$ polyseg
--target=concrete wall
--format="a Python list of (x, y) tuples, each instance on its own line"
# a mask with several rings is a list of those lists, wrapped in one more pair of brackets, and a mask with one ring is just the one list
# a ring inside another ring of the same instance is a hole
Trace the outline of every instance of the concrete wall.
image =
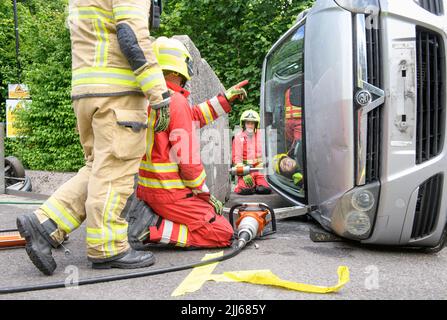
[[(229, 172), (231, 155), (231, 148), (229, 132), (228, 130), (229, 126), (228, 116), (222, 116), (213, 123), (201, 129), (200, 133), (202, 150), (201, 155), (201, 159), (204, 164), (207, 175), (207, 184), (213, 194), (222, 201), (228, 199), (231, 193)], [(192, 56), (194, 64), (194, 75), (192, 79), (188, 84), (187, 89), (191, 92), (190, 99), (191, 104), (198, 104), (213, 97), (218, 94), (226, 90), (208, 63), (201, 56), (199, 51), (188, 36), (175, 36), (175, 38), (183, 42)]]
[[(201, 129), (200, 133), (202, 150), (201, 157), (205, 165), (205, 170), (207, 174), (207, 184), (211, 192), (222, 201), (229, 199), (231, 190), (228, 172), (230, 165), (230, 139), (228, 135), (228, 117), (224, 116), (208, 126)], [(183, 42), (191, 53), (194, 64), (194, 76), (188, 85), (187, 89), (191, 92), (190, 101), (193, 104), (198, 104), (212, 97), (225, 90), (223, 86), (207, 62), (201, 58), (200, 53), (188, 36), (177, 36), (176, 38)], [(33, 188), (33, 192), (50, 195), (61, 185), (66, 181), (73, 177), (75, 173), (63, 173), (39, 171), (27, 171), (27, 175), (31, 178)]]

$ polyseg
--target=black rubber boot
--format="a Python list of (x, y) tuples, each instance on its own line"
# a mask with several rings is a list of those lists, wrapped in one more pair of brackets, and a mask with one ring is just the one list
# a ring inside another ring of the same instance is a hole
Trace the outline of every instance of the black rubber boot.
[(20, 235), (26, 240), (26, 244), (25, 248), (28, 255), (33, 263), (40, 271), (46, 275), (52, 275), (57, 266), (52, 254), (52, 247), (56, 248), (59, 244), (52, 240), (50, 236), (34, 214), (29, 214), (17, 218), (17, 225)]
[(256, 186), (256, 193), (259, 194), (271, 194), (271, 189), (263, 186)]
[(130, 206), (129, 211), (127, 215), (128, 227), (128, 238), (130, 246), (135, 250), (141, 251), (148, 250), (151, 245), (151, 243), (143, 244), (149, 237), (149, 228), (152, 226), (156, 226), (160, 224), (162, 219), (143, 201), (135, 197), (132, 202)]
[(120, 255), (119, 258), (112, 260), (108, 259), (103, 261), (99, 260), (95, 260), (91, 259), (93, 261), (92, 268), (95, 269), (108, 269), (112, 268), (129, 269), (142, 268), (152, 266), (155, 262), (155, 256), (150, 252), (140, 252), (130, 249), (124, 255)]

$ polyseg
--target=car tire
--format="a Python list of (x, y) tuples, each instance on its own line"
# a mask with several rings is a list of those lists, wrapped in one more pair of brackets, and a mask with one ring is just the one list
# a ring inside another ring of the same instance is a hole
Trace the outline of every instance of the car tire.
[[(5, 176), (8, 177), (21, 178), (25, 178), (25, 169), (24, 167), (18, 158), (11, 156), (5, 158)], [(17, 181), (13, 179), (9, 179), (5, 178), (5, 183), (6, 187), (7, 187), (13, 184), (17, 183)]]
[(5, 167), (8, 166), (10, 167), (9, 172), (14, 175), (11, 175), (18, 178), (25, 178), (25, 169), (21, 162), (18, 158), (11, 156), (9, 156), (5, 158)]

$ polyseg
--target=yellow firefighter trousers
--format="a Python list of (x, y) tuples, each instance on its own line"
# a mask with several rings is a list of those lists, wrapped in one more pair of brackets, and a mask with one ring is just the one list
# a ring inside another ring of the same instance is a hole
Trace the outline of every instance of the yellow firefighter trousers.
[(138, 123), (147, 124), (147, 108), (148, 102), (145, 97), (136, 95), (110, 97), (92, 97), (75, 100), (73, 106), (77, 120), (77, 125), (86, 161), (86, 165), (79, 170), (78, 174), (61, 186), (35, 213), (42, 224), (49, 218), (57, 224), (57, 230), (50, 235), (56, 242), (61, 243), (66, 235), (78, 228), (82, 222), (86, 219), (87, 235), (86, 239), (88, 259), (92, 261), (103, 261), (112, 260), (124, 255), (129, 248), (127, 237), (127, 221), (120, 216), (128, 198), (134, 192), (134, 177), (138, 170), (141, 159), (145, 151), (145, 141), (146, 129), (134, 130), (132, 128), (117, 124), (117, 122)]

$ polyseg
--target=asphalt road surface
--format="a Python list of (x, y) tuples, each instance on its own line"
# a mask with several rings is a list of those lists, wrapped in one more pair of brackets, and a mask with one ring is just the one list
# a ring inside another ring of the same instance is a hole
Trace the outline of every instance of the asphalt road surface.
[[(338, 293), (324, 294), (315, 294), (299, 292), (276, 287), (236, 282), (222, 282), (206, 281), (197, 291), (176, 297), (171, 295), (190, 273), (189, 270), (149, 277), (68, 288), (0, 295), (0, 299), (132, 299), (164, 300), (168, 299), (209, 300), (281, 300), (351, 299), (447, 299), (447, 249), (437, 254), (427, 254), (413, 250), (395, 249), (384, 247), (366, 247), (353, 243), (343, 242), (313, 243), (309, 237), (309, 228), (314, 226), (313, 222), (303, 219), (282, 221), (278, 222), (278, 232), (266, 240), (256, 240), (234, 258), (218, 263), (212, 274), (221, 274), (228, 271), (236, 271), (268, 269), (280, 278), (285, 280), (321, 286), (335, 286), (338, 280), (337, 272), (338, 266), (348, 266), (350, 273), (350, 280)], [(66, 257), (62, 249), (52, 250), (58, 265), (53, 277), (43, 276), (32, 264), (23, 248), (0, 251), (0, 264), (2, 269), (0, 280), (0, 288), (58, 281), (70, 281), (70, 277), (77, 275), (82, 279), (92, 277), (122, 274), (130, 271), (116, 270), (92, 270), (86, 257), (85, 240), (85, 225), (71, 234), (66, 246), (72, 253)], [(170, 267), (199, 260), (207, 253), (215, 253), (221, 250), (193, 250), (187, 251), (179, 249), (153, 248), (158, 261), (152, 268)], [(0, 204), (0, 230), (15, 228), (15, 219), (20, 214), (33, 211), (36, 207), (28, 205), (8, 205)], [(13, 200), (30, 200), (10, 196), (0, 195), (0, 201)], [(271, 198), (273, 205), (279, 205)]]

